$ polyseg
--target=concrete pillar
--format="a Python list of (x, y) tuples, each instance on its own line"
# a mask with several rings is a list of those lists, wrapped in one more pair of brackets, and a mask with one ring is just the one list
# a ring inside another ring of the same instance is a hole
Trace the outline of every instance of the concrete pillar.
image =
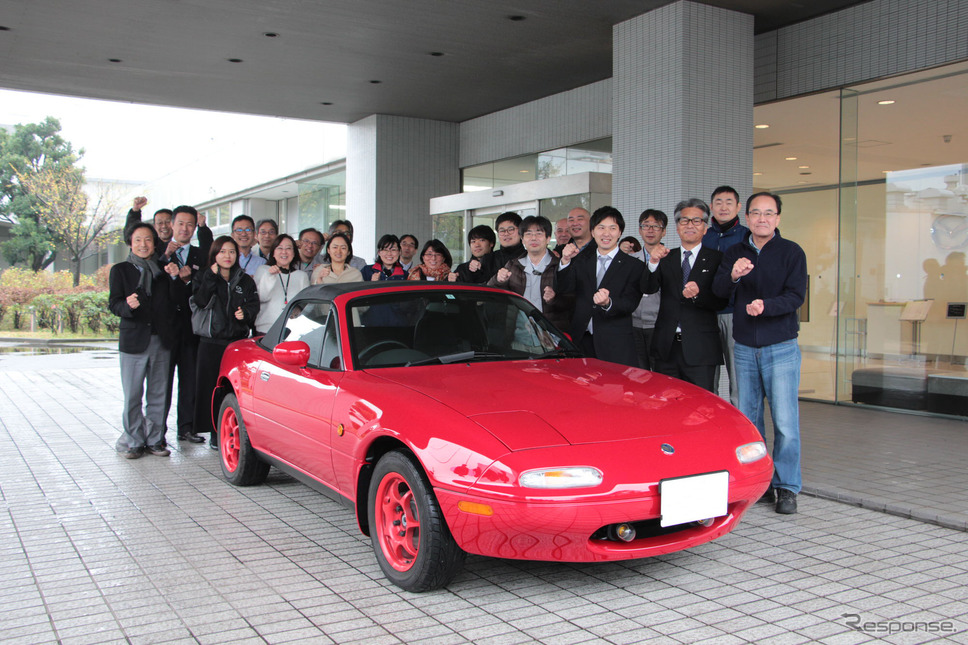
[(374, 258), (376, 241), (384, 234), (414, 233), (422, 243), (428, 239), (432, 229), (429, 213), (429, 198), (460, 192), (458, 123), (382, 115), (372, 115), (350, 125), (348, 129), (346, 216), (354, 225), (354, 253), (370, 261)]
[(712, 189), (726, 183), (737, 189), (744, 201), (750, 194), (752, 183), (754, 30), (753, 16), (682, 0), (618, 24), (613, 29), (613, 204), (627, 217), (626, 233), (635, 234), (638, 216), (645, 208), (659, 208), (670, 216), (669, 234), (676, 239), (671, 219), (677, 201), (696, 196), (708, 201)]

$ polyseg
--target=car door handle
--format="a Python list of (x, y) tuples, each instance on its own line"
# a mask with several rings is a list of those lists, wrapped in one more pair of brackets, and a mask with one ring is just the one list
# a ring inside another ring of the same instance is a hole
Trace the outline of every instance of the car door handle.
[(270, 377), (270, 373), (267, 371), (262, 371), (260, 375), (261, 380), (264, 382), (268, 382), (268, 381)]

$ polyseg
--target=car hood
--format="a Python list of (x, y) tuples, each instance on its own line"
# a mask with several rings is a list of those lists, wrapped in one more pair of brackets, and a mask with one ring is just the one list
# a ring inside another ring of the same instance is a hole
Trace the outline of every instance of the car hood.
[(748, 427), (749, 423), (737, 410), (715, 395), (682, 381), (643, 370), (591, 359), (484, 362), (373, 370), (371, 373), (412, 389), (449, 407), (484, 427), (513, 450), (550, 446), (619, 441), (694, 431), (722, 430), (728, 427)]

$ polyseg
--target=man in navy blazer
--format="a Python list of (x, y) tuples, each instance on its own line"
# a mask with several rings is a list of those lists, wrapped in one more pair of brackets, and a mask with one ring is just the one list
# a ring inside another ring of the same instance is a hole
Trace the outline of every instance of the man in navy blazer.
[(624, 218), (618, 210), (609, 205), (595, 210), (590, 223), (595, 246), (592, 252), (582, 252), (573, 241), (564, 247), (558, 274), (558, 293), (575, 293), (576, 299), (571, 328), (572, 339), (590, 357), (636, 367), (637, 363), (632, 327), (632, 315), (642, 298), (639, 284), (644, 267), (643, 263), (619, 250), (618, 245), (625, 227)]
[(722, 252), (701, 244), (710, 218), (709, 206), (700, 199), (693, 198), (681, 201), (675, 208), (674, 218), (682, 247), (670, 250), (663, 246), (654, 250), (642, 276), (641, 288), (644, 293), (651, 294), (661, 290), (660, 305), (652, 340), (652, 353), (655, 358), (655, 371), (687, 381), (712, 392), (716, 391), (715, 376), (716, 366), (722, 364), (723, 358), (716, 313), (728, 302), (713, 293), (712, 284), (722, 258)]
[(190, 206), (184, 205), (175, 208), (172, 226), (173, 234), (167, 248), (168, 253), (161, 261), (166, 264), (175, 264), (178, 268), (177, 279), (187, 286), (175, 300), (173, 327), (174, 334), (165, 405), (166, 420), (173, 397), (173, 381), (176, 368), (178, 373), (177, 417), (178, 439), (198, 443), (204, 442), (203, 438), (194, 432), (193, 425), (195, 402), (195, 382), (198, 340), (193, 331), (189, 303), (192, 281), (197, 272), (208, 267), (208, 251), (190, 244), (199, 218), (196, 209)]

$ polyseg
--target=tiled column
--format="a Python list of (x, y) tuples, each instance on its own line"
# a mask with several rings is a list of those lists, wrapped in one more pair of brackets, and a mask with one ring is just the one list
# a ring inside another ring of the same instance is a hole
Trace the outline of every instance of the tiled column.
[(376, 241), (384, 234), (415, 233), (423, 244), (431, 232), (429, 198), (460, 192), (460, 174), (458, 162), (458, 127), (456, 123), (382, 115), (372, 115), (350, 125), (348, 129), (346, 217), (354, 223), (354, 252), (368, 260), (374, 259)]
[[(646, 208), (659, 208), (671, 216), (676, 202), (692, 196), (708, 200), (713, 188), (727, 183), (739, 191), (743, 200), (750, 194), (752, 183), (753, 105), (753, 61), (754, 43), (753, 18), (749, 15), (682, 0), (621, 23), (613, 27), (613, 204), (627, 217), (627, 230), (634, 235), (638, 214)], [(674, 227), (668, 227), (674, 238)]]

